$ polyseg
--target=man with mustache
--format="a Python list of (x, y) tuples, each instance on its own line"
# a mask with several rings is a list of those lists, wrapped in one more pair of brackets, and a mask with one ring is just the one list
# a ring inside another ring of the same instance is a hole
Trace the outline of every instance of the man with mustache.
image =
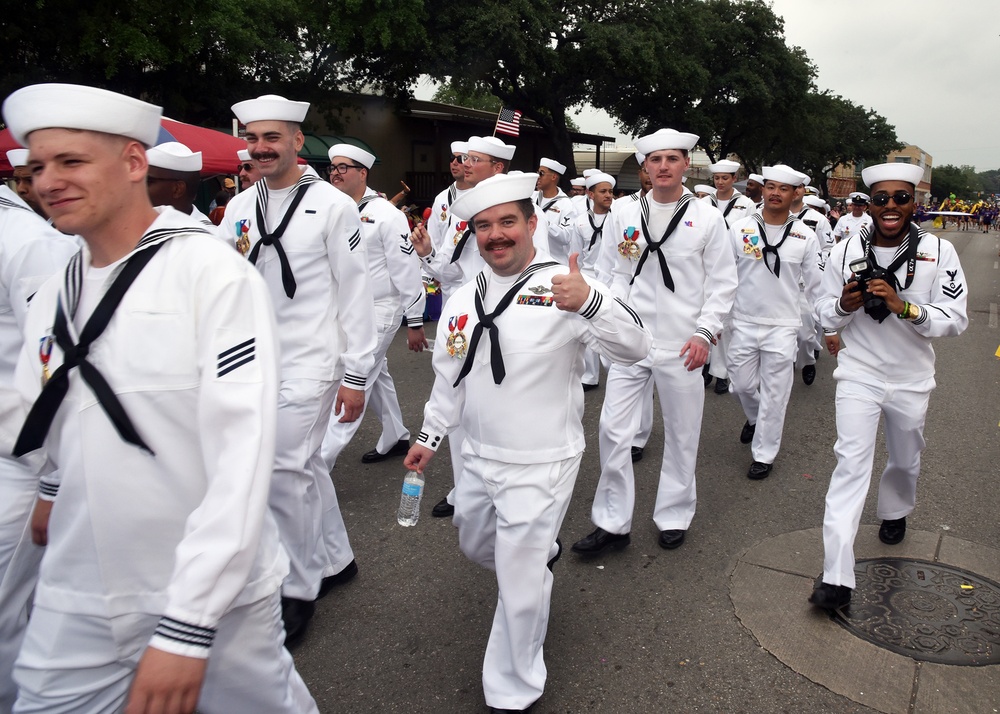
[(838, 436), (834, 449), (838, 461), (827, 492), (823, 531), (825, 557), (822, 581), (810, 596), (810, 603), (829, 611), (849, 604), (856, 583), (853, 547), (870, 483), (877, 434), (883, 417), (888, 459), (880, 478), (877, 514), (882, 521), (878, 539), (889, 545), (899, 544), (905, 537), (906, 518), (915, 507), (926, 411), (935, 382), (935, 355), (930, 341), (935, 337), (960, 335), (967, 327), (967, 283), (953, 244), (926, 232), (913, 223), (915, 186), (923, 179), (923, 169), (916, 165), (891, 163), (863, 168), (862, 177), (871, 190), (870, 211), (873, 223), (834, 246), (824, 271), (821, 296), (817, 304), (822, 324), (841, 331), (844, 346), (838, 354), (836, 411)]
[(572, 492), (584, 448), (582, 371), (584, 349), (589, 346), (616, 361), (631, 363), (645, 356), (651, 339), (634, 312), (596, 281), (583, 277), (574, 254), (567, 269), (533, 246), (532, 235), (538, 221), (530, 199), (537, 175), (521, 174), (487, 178), (451, 205), (456, 215), (472, 223), (485, 268), (446, 303), (439, 321), (433, 363), (436, 379), (424, 413), (424, 425), (404, 464), (422, 473), (447, 433), (460, 424), (465, 431), (463, 468), (456, 486), (454, 524), (458, 528), (460, 548), (470, 559), (496, 572), (499, 598), (483, 665), (484, 696), (491, 712), (528, 711), (543, 693), (546, 675), (543, 653), (553, 578), (551, 569), (562, 550), (558, 535)]
[(280, 329), (281, 347), (281, 381), (277, 441), (270, 504), (291, 559), (291, 570), (282, 587), (283, 616), (290, 643), (302, 637), (315, 609), (315, 600), (356, 574), (357, 568), (333, 485), (320, 450), (331, 412), (346, 424), (359, 418), (377, 343), (373, 299), (357, 206), (349, 197), (321, 179), (311, 167), (299, 167), (296, 157), (305, 140), (300, 127), (310, 105), (268, 95), (234, 104), (233, 111), (246, 128), (247, 147), (263, 178), (253, 188), (234, 197), (218, 230), (255, 264), (267, 283)]
[(722, 215), (710, 205), (699, 200), (683, 187), (684, 172), (690, 167), (689, 151), (697, 144), (698, 135), (663, 129), (635, 141), (653, 185), (649, 194), (612, 215), (617, 256), (611, 291), (635, 310), (654, 337), (649, 355), (633, 366), (613, 365), (609, 370), (599, 432), (601, 475), (590, 516), (597, 529), (574, 544), (574, 552), (594, 556), (609, 547), (620, 549), (629, 544), (635, 497), (634, 476), (630, 451), (650, 379), (656, 383), (664, 421), (664, 450), (653, 520), (659, 533), (659, 545), (667, 550), (679, 547), (693, 518), (696, 504), (695, 472), (704, 401), (704, 387), (701, 372), (731, 307), (738, 279)]

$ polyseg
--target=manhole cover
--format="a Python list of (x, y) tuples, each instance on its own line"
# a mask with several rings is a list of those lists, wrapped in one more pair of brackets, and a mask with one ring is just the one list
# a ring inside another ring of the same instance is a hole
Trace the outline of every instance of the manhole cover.
[(914, 659), (944, 664), (981, 666), (1000, 663), (1000, 585), (971, 572), (941, 564), (917, 560), (880, 558), (857, 561), (855, 570), (857, 583), (850, 605), (835, 613), (834, 619), (854, 634), (878, 646)]

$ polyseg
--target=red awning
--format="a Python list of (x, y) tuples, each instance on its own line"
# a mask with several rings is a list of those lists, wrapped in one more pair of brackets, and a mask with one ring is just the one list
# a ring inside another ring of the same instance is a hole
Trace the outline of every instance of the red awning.
[[(222, 132), (164, 118), (161, 122), (161, 129), (157, 143), (176, 141), (186, 145), (194, 152), (201, 151), (203, 161), (202, 176), (211, 176), (221, 174), (235, 174), (239, 162), (236, 155), (237, 151), (246, 148), (246, 141)], [(0, 175), (9, 176), (12, 172), (12, 168), (6, 157), (6, 151), (19, 147), (8, 130), (4, 129), (0, 134)]]

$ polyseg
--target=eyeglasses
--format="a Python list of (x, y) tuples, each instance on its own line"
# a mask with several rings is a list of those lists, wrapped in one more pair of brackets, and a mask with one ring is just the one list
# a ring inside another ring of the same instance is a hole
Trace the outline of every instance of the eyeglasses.
[(178, 178), (156, 177), (147, 175), (147, 183), (166, 182), (176, 182), (183, 180)]
[(476, 156), (468, 155), (463, 155), (463, 163), (467, 164), (476, 165), (483, 162), (488, 162), (492, 164), (497, 163), (495, 159), (489, 158), (481, 158)]
[(253, 170), (253, 165), (249, 163), (245, 163), (238, 165), (237, 173), (244, 171), (248, 172)]
[(464, 163), (467, 156), (463, 154), (455, 154), (451, 156), (450, 161), (452, 163), (456, 162), (460, 163)]
[(903, 206), (909, 204), (913, 199), (912, 193), (904, 191), (898, 191), (890, 195), (886, 192), (874, 194), (871, 198), (871, 203), (877, 206), (882, 207), (887, 206), (890, 199), (891, 198), (897, 206)]
[(366, 167), (358, 164), (349, 164), (343, 163), (341, 164), (331, 165), (330, 168), (331, 172), (335, 172), (342, 175), (347, 173), (351, 169), (361, 169)]

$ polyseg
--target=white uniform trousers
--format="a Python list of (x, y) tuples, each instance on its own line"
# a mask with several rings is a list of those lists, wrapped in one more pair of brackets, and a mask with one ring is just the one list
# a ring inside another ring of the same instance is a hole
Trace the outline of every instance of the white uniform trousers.
[(592, 523), (611, 533), (621, 534), (631, 532), (635, 497), (634, 471), (630, 453), (632, 441), (638, 429), (644, 401), (650, 399), (646, 385), (651, 376), (659, 396), (664, 426), (663, 456), (653, 519), (658, 530), (688, 529), (696, 509), (696, 490), (695, 473), (704, 402), (704, 385), (701, 370), (688, 371), (675, 350), (667, 351), (654, 347), (645, 359), (633, 366), (613, 365), (608, 374), (605, 399), (600, 421), (599, 434), (601, 474), (592, 508)]
[[(112, 619), (70, 614), (35, 607), (14, 674), (21, 690), (14, 711), (18, 714), (109, 714), (123, 710), (138, 662), (159, 620), (159, 615), (132, 614)], [(248, 714), (311, 714), (319, 711), (285, 647), (278, 593), (271, 597), (234, 609), (222, 618), (212, 646), (197, 711), (207, 714), (238, 712)]]
[(875, 379), (863, 382), (853, 379), (838, 381), (836, 403), (838, 437), (834, 447), (837, 461), (827, 494), (823, 530), (825, 556), (823, 582), (855, 588), (853, 546), (870, 483), (876, 439), (881, 415), (885, 418), (884, 430), (888, 459), (880, 480), (877, 513), (879, 519), (892, 520), (908, 516), (914, 510), (921, 455), (925, 445), (923, 430), (930, 394), (935, 385), (933, 378), (906, 384), (888, 384)]
[(316, 599), (322, 578), (340, 572), (354, 559), (332, 481), (320, 451), (339, 383), (294, 378), (280, 383), (275, 462), (268, 502), (277, 522), (280, 536), (290, 558), (290, 571), (281, 588), (284, 596), (302, 600)]
[(555, 542), (568, 507), (583, 453), (561, 461), (528, 465), (504, 463), (479, 457), (466, 447), (464, 455), (464, 470), (457, 486), (454, 525), (458, 528), (460, 548), (469, 559), (496, 572), (499, 593), (496, 611), (484, 659), (483, 686), (487, 706), (503, 709), (525, 709), (542, 695), (546, 678), (543, 649), (548, 623), (553, 576), (546, 566), (557, 551)]
[[(362, 413), (354, 422), (341, 423), (338, 416), (331, 413), (321, 451), (328, 472), (333, 469), (340, 454), (349, 443), (359, 428), (369, 406), (374, 410), (383, 426), (382, 434), (376, 447), (381, 453), (385, 453), (402, 438), (409, 439), (409, 434), (402, 422), (402, 416), (392, 378), (388, 371), (386, 354), (399, 328), (399, 322), (386, 326), (380, 326), (377, 345), (374, 355), (374, 369), (366, 376), (365, 403)], [(383, 449), (383, 443), (388, 436), (394, 437)]]
[(795, 327), (760, 325), (732, 319), (728, 354), (731, 390), (739, 399), (749, 423), (757, 425), (752, 444), (753, 460), (772, 465), (779, 451), (785, 415), (792, 387), (794, 358), (797, 344)]
[(461, 478), (464, 467), (464, 457), (463, 453), (465, 437), (464, 429), (459, 426), (448, 434), (449, 449), (453, 479), (453, 486), (446, 497), (446, 501), (453, 506), (455, 505), (457, 486)]
[[(638, 448), (645, 448), (651, 433), (653, 425), (654, 410), (653, 405), (654, 383), (651, 374), (647, 376), (645, 391), (646, 396), (643, 402), (641, 415), (638, 429), (632, 440), (632, 446)], [(601, 357), (601, 363), (607, 373), (609, 373), (612, 363), (608, 358)]]
[(728, 349), (730, 342), (730, 327), (727, 321), (720, 335), (718, 336), (717, 343), (711, 347), (710, 361), (708, 370), (710, 375), (719, 379), (729, 379), (728, 362)]
[(600, 354), (589, 348), (585, 350), (584, 359), (584, 372), (580, 382), (587, 385), (595, 385), (599, 384), (601, 363)]
[(29, 605), (38, 573), (38, 568), (44, 549), (31, 543), (30, 516), (37, 492), (38, 476), (23, 465), (11, 459), (0, 458), (0, 713), (10, 712), (16, 697), (16, 688), (12, 678), (14, 664), (18, 654), (27, 622)]
[(804, 294), (804, 290), (800, 290), (799, 301), (801, 324), (797, 331), (797, 352), (794, 366), (800, 369), (806, 366), (814, 365), (816, 361), (816, 351), (824, 348), (823, 330), (815, 321), (809, 304)]

